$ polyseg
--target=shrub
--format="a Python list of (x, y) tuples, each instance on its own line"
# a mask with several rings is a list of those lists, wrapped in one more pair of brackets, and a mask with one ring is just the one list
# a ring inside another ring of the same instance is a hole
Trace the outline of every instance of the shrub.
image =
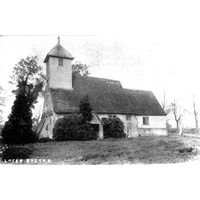
[(70, 114), (72, 115), (67, 115), (62, 118), (61, 118), (57, 120), (53, 129), (53, 139), (58, 140), (56, 141), (68, 140), (66, 139), (73, 137), (70, 135), (74, 133), (72, 132), (76, 132), (76, 128), (78, 123), (80, 123), (80, 117), (76, 114)]
[(43, 143), (50, 142), (54, 141), (48, 137), (44, 138), (40, 138), (38, 139), (38, 143)]
[(10, 159), (25, 159), (29, 158), (32, 153), (32, 149), (28, 148), (28, 147), (12, 146), (13, 147), (9, 147), (5, 152), (3, 155), (2, 160), (4, 160), (8, 161)]
[(126, 137), (126, 134), (124, 132), (124, 123), (119, 119), (121, 118), (115, 117), (113, 118), (102, 118), (104, 134), (104, 138), (111, 138), (109, 137), (118, 138), (122, 138)]
[(79, 128), (80, 141), (81, 140), (90, 140), (97, 139), (98, 136), (97, 136), (95, 131), (94, 130), (92, 126), (92, 124), (86, 123), (82, 124), (81, 124)]
[(96, 139), (95, 133), (92, 128), (92, 126), (88, 123), (82, 123), (83, 119), (83, 117), (82, 116), (77, 114), (78, 113), (74, 113), (63, 117), (63, 118), (58, 119), (55, 124), (53, 131), (53, 139), (55, 139), (57, 141), (76, 140), (87, 140)]
[(37, 141), (37, 137), (36, 136), (29, 127), (28, 128), (26, 124), (19, 124), (16, 129), (16, 125), (11, 122), (7, 121), (9, 122), (6, 122), (4, 128), (3, 127), (2, 132), (3, 142), (9, 144), (20, 144), (29, 143)]
[(65, 116), (62, 118), (58, 119), (56, 123), (55, 124), (53, 131), (53, 139), (58, 140), (56, 141), (73, 140), (86, 140), (97, 139), (96, 133), (93, 128), (92, 124), (88, 123), (92, 120), (93, 115), (92, 112), (92, 108), (89, 102), (89, 98), (86, 94), (81, 100), (79, 104), (79, 114), (75, 113)]

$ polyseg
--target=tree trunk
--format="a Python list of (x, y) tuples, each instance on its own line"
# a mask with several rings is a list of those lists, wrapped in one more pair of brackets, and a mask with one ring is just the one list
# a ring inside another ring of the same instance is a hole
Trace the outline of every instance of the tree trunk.
[(196, 130), (198, 130), (198, 116), (199, 110), (197, 110), (196, 105), (195, 99), (195, 95), (193, 95), (193, 102), (194, 116), (195, 118)]
[(176, 120), (176, 128), (179, 129), (179, 122), (180, 121)]
[(196, 129), (198, 129), (198, 121), (199, 120), (195, 119), (196, 125)]
[(196, 112), (194, 112), (195, 121), (196, 129), (198, 129), (198, 117)]
[(197, 134), (198, 132), (198, 120), (196, 116), (195, 117), (196, 129)]

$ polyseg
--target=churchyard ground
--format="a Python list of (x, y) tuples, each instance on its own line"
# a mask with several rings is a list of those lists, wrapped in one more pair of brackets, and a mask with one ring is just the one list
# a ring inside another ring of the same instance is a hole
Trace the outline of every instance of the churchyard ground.
[[(9, 155), (6, 159), (36, 159), (36, 162), (30, 164), (53, 164), (62, 165), (60, 164), (75, 165), (87, 164), (91, 165), (100, 164), (106, 165), (111, 164), (133, 164), (178, 163), (191, 161), (200, 159), (200, 138), (196, 137), (191, 137), (179, 136), (145, 136), (133, 138), (115, 139), (110, 139), (86, 141), (71, 141), (55, 142), (57, 141), (40, 142), (32, 144), (20, 145), (9, 145)], [(38, 161), (40, 159), (50, 160), (52, 162), (46, 162), (42, 163)], [(5, 165), (5, 162), (1, 163)]]

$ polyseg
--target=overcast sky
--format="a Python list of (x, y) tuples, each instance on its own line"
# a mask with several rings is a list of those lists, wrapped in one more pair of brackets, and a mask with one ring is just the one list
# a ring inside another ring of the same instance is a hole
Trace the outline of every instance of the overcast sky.
[[(200, 16), (198, 1), (144, 1), (132, 1), (128, 4), (125, 2), (120, 4), (114, 1), (112, 3), (88, 1), (90, 6), (85, 6), (87, 1), (85, 3), (79, 3), (78, 7), (75, 0), (66, 6), (72, 10), (65, 6), (59, 6), (59, 18), (65, 19), (64, 21), (55, 19), (55, 15), (49, 15), (44, 20), (43, 15), (35, 16), (25, 23), (25, 16), (29, 14), (28, 10), (16, 14), (22, 26), (13, 24), (11, 32), (3, 32), (3, 36), (0, 37), (0, 85), (9, 92), (11, 88), (8, 83), (9, 77), (12, 73), (12, 69), (19, 59), (24, 58), (30, 55), (37, 55), (39, 59), (39, 63), (45, 68), (43, 61), (46, 55), (57, 43), (57, 35), (60, 35), (61, 41), (61, 45), (69, 51), (77, 60), (90, 65), (91, 76), (101, 77), (120, 80), (124, 87), (138, 89), (153, 91), (160, 102), (165, 89), (168, 101), (171, 101), (176, 98), (183, 106), (192, 111), (192, 96), (194, 92), (199, 99), (200, 93), (199, 87), (200, 85), (199, 73), (200, 61), (200, 33), (199, 24)], [(42, 9), (33, 4), (32, 9), (37, 9), (37, 14), (42, 13)], [(54, 6), (50, 6), (47, 13), (54, 13)], [(7, 27), (13, 18), (7, 20), (3, 27)], [(16, 12), (12, 7), (11, 12)]]

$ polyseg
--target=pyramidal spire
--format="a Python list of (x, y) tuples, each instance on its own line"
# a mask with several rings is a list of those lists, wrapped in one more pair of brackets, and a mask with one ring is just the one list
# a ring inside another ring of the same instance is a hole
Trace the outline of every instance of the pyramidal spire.
[(44, 62), (47, 63), (49, 58), (49, 57), (53, 57), (62, 58), (73, 60), (74, 58), (65, 48), (60, 45), (60, 36), (58, 36), (57, 40), (58, 40), (56, 45), (55, 46), (46, 56)]
[(60, 44), (60, 36), (58, 34), (58, 44)]

